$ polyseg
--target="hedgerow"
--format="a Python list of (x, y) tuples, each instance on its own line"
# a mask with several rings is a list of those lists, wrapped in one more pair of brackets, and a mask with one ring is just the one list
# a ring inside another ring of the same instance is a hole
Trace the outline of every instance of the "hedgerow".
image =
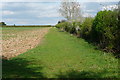
[(57, 24), (56, 27), (61, 29), (72, 34), (76, 34), (76, 35), (89, 41), (96, 44), (100, 48), (105, 51), (109, 52), (116, 53), (119, 55), (120, 51), (120, 28), (119, 24), (120, 22), (120, 18), (118, 17), (120, 12), (120, 10), (118, 14), (118, 10), (111, 11), (109, 10), (110, 11), (104, 10), (106, 11), (102, 11), (98, 12), (94, 19), (90, 17), (85, 18), (85, 19), (82, 23), (80, 22), (74, 22), (76, 21), (72, 22), (68, 21)]
[(93, 22), (92, 29), (92, 35), (91, 33), (92, 37), (92, 41), (98, 44), (100, 48), (104, 49), (106, 51), (110, 52), (114, 52), (119, 51), (115, 46), (117, 41), (118, 44), (119, 40), (116, 40), (118, 36), (119, 33), (118, 28), (119, 28), (118, 25), (118, 12), (116, 11), (101, 11), (99, 12), (98, 12)]

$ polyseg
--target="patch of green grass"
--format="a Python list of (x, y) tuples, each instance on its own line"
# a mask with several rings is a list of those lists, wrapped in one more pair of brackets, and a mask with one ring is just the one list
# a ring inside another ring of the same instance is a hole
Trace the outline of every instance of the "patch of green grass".
[(3, 75), (4, 79), (6, 77), (10, 78), (11, 77), (16, 78), (20, 77), (25, 78), (31, 78), (29, 77), (38, 78), (107, 78), (113, 77), (112, 78), (118, 77), (118, 59), (116, 59), (111, 55), (98, 50), (95, 50), (95, 47), (84, 41), (83, 39), (77, 38), (75, 36), (71, 36), (71, 35), (65, 32), (61, 32), (58, 30), (54, 28), (52, 28), (49, 33), (45, 36), (43, 43), (39, 45), (35, 48), (27, 52), (9, 60), (8, 61), (6, 60), (3, 61)]

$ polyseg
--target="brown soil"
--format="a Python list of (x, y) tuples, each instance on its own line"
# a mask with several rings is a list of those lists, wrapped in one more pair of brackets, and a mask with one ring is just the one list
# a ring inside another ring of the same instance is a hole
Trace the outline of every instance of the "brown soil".
[(34, 48), (35, 47), (40, 43), (42, 43), (40, 42), (44, 39), (43, 38), (50, 28), (41, 28), (43, 29), (39, 29), (30, 31), (26, 31), (20, 32), (15, 35), (18, 37), (14, 37), (7, 40), (3, 40), (2, 43), (2, 58), (7, 59), (9, 59), (16, 56), (29, 50), (30, 49)]

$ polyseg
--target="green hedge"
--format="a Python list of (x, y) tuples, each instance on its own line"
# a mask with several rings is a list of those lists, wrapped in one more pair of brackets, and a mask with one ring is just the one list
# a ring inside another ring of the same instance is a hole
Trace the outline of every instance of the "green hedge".
[[(92, 41), (98, 43), (101, 48), (109, 52), (114, 52), (119, 51), (119, 48), (116, 48), (120, 46), (118, 44), (120, 41), (118, 38), (120, 36), (118, 35), (120, 31), (118, 28), (119, 28), (118, 25), (118, 12), (116, 11), (101, 11), (99, 12), (98, 12), (96, 17), (95, 18), (93, 22), (92, 31), (92, 35), (91, 33), (92, 37)], [(117, 45), (119, 46), (116, 46)]]
[(90, 33), (92, 28), (92, 24), (94, 19), (90, 17), (87, 17), (87, 19), (86, 17), (84, 21), (81, 25), (81, 34), (80, 34), (82, 38), (84, 38), (88, 40), (89, 40), (91, 34)]
[[(106, 11), (102, 11), (98, 12), (94, 19), (89, 17), (85, 19), (82, 23), (78, 22), (63, 22), (56, 25), (56, 27), (60, 29), (68, 32), (72, 34), (76, 34), (80, 37), (85, 39), (93, 43), (94, 43), (100, 47), (98, 48), (100, 48), (105, 51), (110, 52), (117, 53), (117, 55), (120, 55), (120, 23), (119, 25), (120, 21), (120, 12), (119, 10), (119, 14), (117, 10), (111, 11), (110, 10), (108, 11), (104, 10)], [(75, 29), (79, 27), (79, 30)]]
[(62, 30), (70, 33), (71, 34), (73, 34), (78, 35), (79, 33), (78, 29), (76, 28), (79, 27), (81, 25), (80, 22), (64, 22), (57, 24), (56, 27)]
[(56, 27), (67, 32), (69, 32), (69, 33), (78, 35), (78, 36), (83, 38), (87, 38), (91, 30), (93, 19), (94, 18), (89, 17), (87, 19), (86, 17), (83, 23), (79, 22), (63, 22), (56, 25)]

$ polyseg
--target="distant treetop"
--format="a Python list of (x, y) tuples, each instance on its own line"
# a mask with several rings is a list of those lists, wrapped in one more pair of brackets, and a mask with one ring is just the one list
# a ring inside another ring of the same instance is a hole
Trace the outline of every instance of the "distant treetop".
[(0, 22), (0, 26), (6, 26), (5, 22)]

